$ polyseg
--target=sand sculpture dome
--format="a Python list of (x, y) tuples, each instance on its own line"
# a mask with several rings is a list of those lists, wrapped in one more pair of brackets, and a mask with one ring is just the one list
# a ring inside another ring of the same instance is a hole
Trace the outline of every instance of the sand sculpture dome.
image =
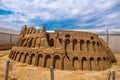
[(9, 58), (13, 60), (32, 65), (36, 66), (40, 66), (46, 68), (50, 68), (48, 67), (52, 66), (56, 69), (67, 70), (104, 70), (111, 67), (112, 63), (115, 62), (116, 62), (116, 60), (113, 54), (107, 44), (103, 39), (98, 37), (99, 36), (90, 32), (74, 31), (60, 30), (56, 30), (53, 32), (46, 32), (45, 26), (44, 28), (43, 26), (42, 30), (34, 29), (36, 28), (32, 27), (29, 28), (25, 25), (22, 29), (16, 44), (11, 50), (11, 53), (9, 54)]

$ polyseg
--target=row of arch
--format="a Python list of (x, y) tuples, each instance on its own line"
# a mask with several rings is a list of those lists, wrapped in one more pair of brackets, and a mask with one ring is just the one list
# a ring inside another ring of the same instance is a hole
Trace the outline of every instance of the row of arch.
[[(59, 39), (59, 41), (61, 44), (66, 44), (64, 46), (66, 50), (73, 50), (86, 51), (103, 51), (104, 50), (101, 43), (99, 42), (92, 41), (92, 43), (90, 40), (84, 41), (86, 40), (82, 40), (78, 41), (77, 39), (73, 39), (73, 41), (70, 41), (70, 39), (65, 39), (65, 41), (62, 41), (62, 39)], [(64, 42), (65, 43), (63, 43), (63, 42)]]
[[(11, 52), (11, 54), (9, 56), (11, 59), (17, 61), (30, 64), (32, 65), (45, 67), (48, 68), (49, 68), (52, 64), (55, 69), (60, 69), (61, 67), (61, 63), (60, 65), (61, 61), (60, 63), (61, 59), (60, 61), (60, 55), (55, 55), (52, 57), (51, 55), (47, 54), (48, 55), (38, 54), (36, 55), (35, 53), (29, 54), (30, 53), (16, 52)], [(52, 59), (53, 57), (53, 61)]]
[[(24, 38), (18, 39), (17, 46), (24, 47), (38, 47), (38, 45), (39, 45), (40, 41), (41, 40), (39, 38), (35, 37), (31, 38), (33, 37), (27, 37), (29, 38)], [(39, 42), (39, 43), (36, 42), (38, 41)], [(36, 39), (39, 39), (39, 40), (38, 40)]]
[[(59, 46), (64, 47), (65, 50), (71, 50), (86, 51), (103, 51), (104, 49), (101, 43), (99, 42), (92, 41), (92, 42), (88, 40), (87, 41), (83, 40), (78, 41), (77, 39), (73, 39), (73, 41), (70, 41), (70, 39), (65, 39), (65, 41), (61, 40), (63, 39), (57, 39), (60, 41), (58, 42), (59, 44), (54, 43), (57, 42), (53, 39), (51, 39), (50, 38), (49, 43), (47, 46), (47, 43), (44, 43), (48, 41), (43, 42), (45, 41), (41, 42), (41, 39), (39, 38), (34, 37), (36, 38), (24, 38), (19, 41), (18, 40), (19, 46), (24, 47), (38, 47), (42, 46), (43, 47), (48, 46), (49, 44), (49, 47), (55, 47)], [(58, 46), (55, 46), (56, 45)]]
[(108, 65), (109, 61), (109, 58), (108, 57), (104, 57), (102, 58), (98, 57), (97, 60), (92, 57), (88, 58), (90, 59), (88, 61), (86, 57), (82, 57), (82, 60), (79, 60), (78, 57), (73, 57), (72, 61), (72, 65), (74, 68), (78, 70), (78, 69), (83, 70), (102, 70), (106, 69), (110, 67), (110, 65)]
[[(35, 53), (29, 54), (31, 53), (16, 52), (11, 52), (11, 54), (9, 56), (11, 59), (17, 61), (30, 64), (37, 66), (45, 67), (48, 68), (52, 65), (55, 69), (64, 69), (64, 67), (66, 64), (64, 62), (64, 58), (60, 55), (55, 55), (53, 56), (49, 54), (43, 55), (45, 54), (41, 54), (41, 53), (36, 55)], [(72, 60), (68, 60), (71, 62), (71, 65), (67, 65), (68, 67), (71, 66), (76, 70), (102, 70), (106, 69), (110, 67), (110, 61), (108, 57), (97, 57), (97, 59), (93, 57), (90, 57), (88, 60), (86, 57), (82, 57), (80, 61), (78, 57), (73, 57)]]
[[(54, 43), (55, 44), (53, 39), (49, 40), (49, 43), (48, 41), (47, 43), (47, 39), (44, 38), (44, 39), (37, 37), (29, 37), (25, 38), (22, 38), (18, 40), (17, 45), (17, 46), (24, 47), (46, 47), (44, 46), (54, 47)], [(45, 40), (46, 40), (46, 41), (45, 41)]]

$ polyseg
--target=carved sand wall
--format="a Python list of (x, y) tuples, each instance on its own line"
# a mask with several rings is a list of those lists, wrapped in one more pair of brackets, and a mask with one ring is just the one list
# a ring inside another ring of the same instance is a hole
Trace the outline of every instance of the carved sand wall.
[(42, 30), (38, 30), (33, 27), (27, 28), (26, 24), (22, 29), (18, 40), (16, 44), (17, 45), (13, 47), (9, 56), (10, 59), (24, 63), (27, 63), (31, 65), (44, 67), (46, 68), (50, 68), (48, 67), (52, 66), (56, 69), (67, 70), (104, 70), (111, 67), (112, 63), (115, 62), (116, 62), (116, 60), (113, 54), (110, 49), (104, 41), (98, 37), (98, 35), (88, 32), (75, 31), (55, 30), (55, 32), (51, 33), (46, 32), (45, 26), (44, 28), (43, 26)]

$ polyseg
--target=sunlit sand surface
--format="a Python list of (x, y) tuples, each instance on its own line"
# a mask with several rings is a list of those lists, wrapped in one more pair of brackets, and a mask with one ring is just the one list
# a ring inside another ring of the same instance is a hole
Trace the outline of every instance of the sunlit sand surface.
[[(9, 72), (9, 80), (12, 80), (14, 78), (18, 80), (50, 80), (50, 72), (48, 67), (46, 70), (46, 68), (31, 66), (33, 65), (28, 65), (23, 63), (17, 62), (14, 61), (13, 64), (13, 70)], [(54, 74), (55, 80), (106, 80), (107, 78), (108, 71), (109, 69), (102, 71), (83, 71), (79, 70), (75, 71), (68, 71), (58, 70), (54, 70)], [(5, 64), (8, 59), (9, 61), (8, 55), (10, 51), (11, 50), (7, 50), (5, 51), (0, 51), (0, 80), (4, 80), (5, 68)], [(117, 63), (113, 64), (113, 67), (112, 65), (111, 69), (116, 71), (116, 80), (120, 80), (120, 53), (114, 53), (115, 57), (116, 55)]]

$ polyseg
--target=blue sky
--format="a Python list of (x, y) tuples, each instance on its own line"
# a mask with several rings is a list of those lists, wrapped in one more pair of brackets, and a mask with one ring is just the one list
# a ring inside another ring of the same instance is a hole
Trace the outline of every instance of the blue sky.
[(23, 25), (34, 26), (41, 29), (42, 26), (46, 26), (47, 30), (64, 29), (103, 29), (107, 28), (114, 29), (120, 29), (120, 0), (23, 0), (0, 0), (0, 27), (8, 28), (16, 30), (20, 30)]

